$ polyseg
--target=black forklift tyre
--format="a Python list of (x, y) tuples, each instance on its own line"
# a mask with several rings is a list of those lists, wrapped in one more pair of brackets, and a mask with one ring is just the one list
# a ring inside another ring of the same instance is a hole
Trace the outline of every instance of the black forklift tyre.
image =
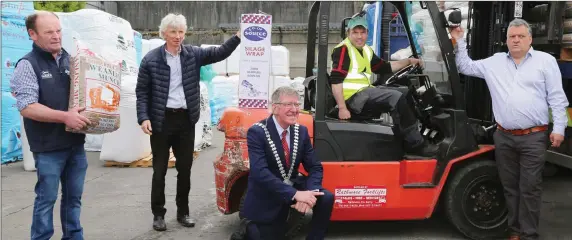
[(491, 160), (476, 159), (474, 160), (466, 160), (471, 162), (454, 172), (445, 190), (444, 203), (445, 214), (454, 227), (467, 237), (474, 240), (503, 238), (507, 233), (507, 209), (502, 187), (495, 162)]
[[(286, 239), (290, 239), (294, 238), (304, 224), (304, 215), (294, 209), (290, 209), (287, 221), (287, 224)], [(239, 205), (239, 219), (243, 221), (244, 217), (241, 213), (243, 208), (244, 202), (246, 196), (246, 192), (245, 190), (241, 197)]]

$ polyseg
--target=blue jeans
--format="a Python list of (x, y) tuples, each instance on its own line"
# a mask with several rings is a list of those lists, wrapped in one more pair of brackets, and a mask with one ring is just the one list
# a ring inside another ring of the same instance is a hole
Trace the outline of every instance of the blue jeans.
[(84, 145), (82, 144), (69, 148), (50, 152), (34, 153), (35, 164), (38, 180), (35, 186), (36, 199), (35, 197), (31, 234), (31, 240), (46, 240), (51, 238), (54, 233), (53, 222), (53, 208), (58, 196), (59, 181), (62, 185), (62, 193), (60, 215), (63, 235), (62, 239), (83, 239), (83, 229), (80, 223), (80, 218), (81, 200), (86, 172), (88, 165)]

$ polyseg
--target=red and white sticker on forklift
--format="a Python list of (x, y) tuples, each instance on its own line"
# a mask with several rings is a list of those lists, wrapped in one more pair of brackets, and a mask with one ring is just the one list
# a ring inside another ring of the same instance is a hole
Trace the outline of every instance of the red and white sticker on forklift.
[(385, 187), (375, 186), (341, 186), (336, 188), (335, 189), (335, 201), (334, 208), (374, 208), (381, 207), (386, 204), (386, 198), (387, 190)]

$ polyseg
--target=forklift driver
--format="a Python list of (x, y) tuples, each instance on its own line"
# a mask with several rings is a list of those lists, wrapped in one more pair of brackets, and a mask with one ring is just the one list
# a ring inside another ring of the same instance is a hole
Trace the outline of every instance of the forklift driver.
[(394, 122), (398, 125), (397, 129), (402, 133), (406, 143), (406, 149), (409, 154), (431, 157), (438, 153), (438, 146), (425, 142), (418, 128), (417, 119), (407, 103), (406, 93), (385, 87), (375, 87), (370, 84), (371, 73), (384, 74), (396, 72), (409, 65), (419, 64), (419, 59), (411, 58), (398, 61), (387, 62), (380, 59), (366, 43), (368, 32), (366, 20), (362, 17), (358, 16), (351, 19), (348, 24), (347, 37), (332, 50), (332, 68), (329, 80), (332, 87), (333, 95), (337, 103), (339, 119), (343, 120), (351, 118), (352, 113), (356, 115), (373, 109), (391, 113)]

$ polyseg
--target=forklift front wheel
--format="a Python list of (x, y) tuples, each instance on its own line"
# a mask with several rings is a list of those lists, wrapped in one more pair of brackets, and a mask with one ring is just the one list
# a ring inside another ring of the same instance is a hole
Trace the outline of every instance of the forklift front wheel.
[(503, 192), (503, 188), (498, 175), (498, 171), (495, 162), (491, 160), (479, 159), (472, 159), (471, 162), (454, 172), (447, 187), (444, 200), (446, 214), (449, 220), (462, 234), (471, 239), (494, 239), (505, 236), (507, 232), (507, 209)]

